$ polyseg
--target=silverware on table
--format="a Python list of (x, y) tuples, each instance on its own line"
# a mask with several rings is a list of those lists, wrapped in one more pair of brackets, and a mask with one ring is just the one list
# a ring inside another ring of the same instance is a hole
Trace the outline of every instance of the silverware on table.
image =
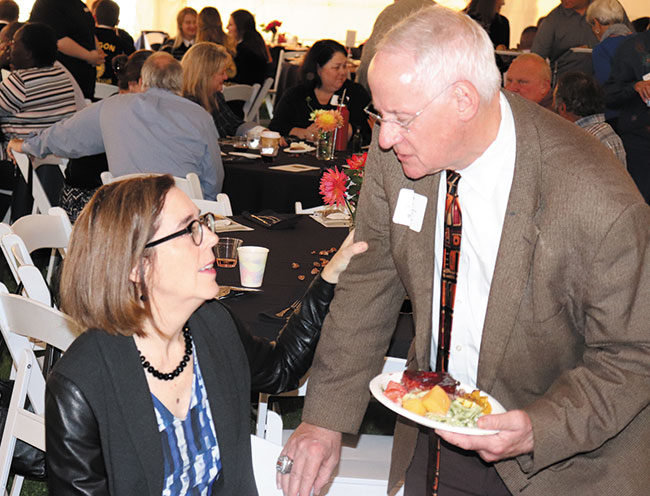
[(290, 306), (276, 313), (275, 316), (279, 318), (283, 318), (294, 311), (301, 303), (302, 299), (300, 298), (292, 303)]

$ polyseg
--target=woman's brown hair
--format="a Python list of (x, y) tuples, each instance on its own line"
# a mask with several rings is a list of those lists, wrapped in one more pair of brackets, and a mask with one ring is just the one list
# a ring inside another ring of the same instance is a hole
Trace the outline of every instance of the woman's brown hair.
[(234, 53), (234, 47), (233, 42), (224, 31), (221, 17), (217, 9), (213, 7), (205, 7), (200, 12), (198, 16), (198, 29), (196, 38), (196, 42), (213, 42), (226, 47), (231, 54)]
[(218, 104), (216, 99), (213, 85), (214, 75), (233, 65), (232, 57), (224, 47), (212, 42), (199, 42), (192, 46), (183, 57), (181, 64), (183, 68), (183, 78), (182, 95), (200, 105), (210, 113), (218, 110)]
[[(111, 183), (101, 187), (83, 210), (75, 224), (64, 263), (60, 283), (61, 309), (86, 328), (99, 328), (111, 334), (132, 335), (143, 335), (144, 320), (153, 318), (145, 276), (145, 265), (152, 262), (153, 251), (144, 247), (158, 229), (166, 195), (174, 185), (174, 179), (168, 175), (135, 178)], [(135, 283), (129, 277), (135, 267), (141, 282)]]

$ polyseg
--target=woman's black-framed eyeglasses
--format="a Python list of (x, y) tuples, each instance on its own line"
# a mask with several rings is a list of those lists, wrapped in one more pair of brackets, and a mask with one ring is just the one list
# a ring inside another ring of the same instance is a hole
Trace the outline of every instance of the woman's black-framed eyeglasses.
[(145, 246), (145, 248), (151, 248), (165, 242), (187, 234), (191, 235), (192, 240), (197, 247), (201, 245), (203, 238), (203, 226), (205, 226), (214, 233), (215, 231), (215, 216), (211, 213), (207, 213), (197, 219), (193, 219), (184, 229), (154, 241), (149, 242)]

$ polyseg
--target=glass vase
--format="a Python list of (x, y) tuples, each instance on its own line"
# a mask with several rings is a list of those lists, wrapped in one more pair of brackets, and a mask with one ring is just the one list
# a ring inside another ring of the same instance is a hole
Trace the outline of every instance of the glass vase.
[(319, 135), (317, 150), (317, 158), (320, 160), (324, 160), (328, 161), (334, 159), (334, 148), (335, 142), (334, 137), (334, 133), (330, 131), (321, 131)]

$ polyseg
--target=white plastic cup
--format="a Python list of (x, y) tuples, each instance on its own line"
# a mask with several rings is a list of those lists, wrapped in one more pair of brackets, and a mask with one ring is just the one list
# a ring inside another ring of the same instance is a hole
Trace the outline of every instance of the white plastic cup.
[(241, 285), (247, 287), (260, 287), (262, 284), (265, 267), (269, 249), (257, 246), (244, 246), (238, 248), (239, 266)]

